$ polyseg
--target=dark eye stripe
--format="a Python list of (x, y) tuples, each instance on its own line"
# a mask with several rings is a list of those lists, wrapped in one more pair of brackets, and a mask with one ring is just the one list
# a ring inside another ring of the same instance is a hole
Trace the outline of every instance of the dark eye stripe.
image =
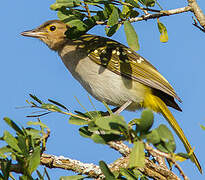
[(50, 31), (55, 31), (56, 30), (56, 26), (50, 26)]

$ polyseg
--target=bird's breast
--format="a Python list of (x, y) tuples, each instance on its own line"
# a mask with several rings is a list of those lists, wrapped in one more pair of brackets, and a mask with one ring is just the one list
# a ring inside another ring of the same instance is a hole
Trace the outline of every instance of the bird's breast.
[(138, 82), (121, 76), (94, 62), (84, 53), (80, 51), (76, 52), (75, 50), (70, 50), (69, 53), (66, 49), (58, 53), (65, 65), (75, 79), (77, 79), (80, 83), (93, 97), (102, 102), (103, 101), (110, 105), (116, 106), (120, 106), (129, 100), (134, 101), (127, 110), (134, 110), (139, 109), (144, 100), (145, 95), (149, 88)]

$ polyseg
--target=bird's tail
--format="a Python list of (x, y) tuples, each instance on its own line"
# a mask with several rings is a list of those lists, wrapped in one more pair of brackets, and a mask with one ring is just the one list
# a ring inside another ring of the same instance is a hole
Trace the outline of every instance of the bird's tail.
[(165, 103), (158, 97), (154, 95), (149, 94), (147, 98), (146, 96), (146, 102), (145, 107), (149, 107), (155, 111), (161, 113), (165, 118), (174, 130), (178, 136), (181, 140), (184, 145), (185, 148), (188, 154), (190, 154), (191, 159), (196, 165), (200, 172), (201, 173), (202, 173), (202, 169), (200, 164), (195, 154), (194, 153), (192, 148), (190, 144), (185, 136), (183, 131), (182, 130), (174, 117), (170, 111)]

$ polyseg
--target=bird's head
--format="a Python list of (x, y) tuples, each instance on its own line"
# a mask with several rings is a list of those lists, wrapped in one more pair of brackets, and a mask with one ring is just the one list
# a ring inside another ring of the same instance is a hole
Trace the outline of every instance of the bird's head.
[(48, 45), (48, 47), (52, 49), (53, 50), (58, 50), (66, 41), (66, 37), (65, 33), (67, 30), (67, 25), (59, 20), (52, 20), (44, 23), (40, 26), (35, 29), (27, 31), (22, 32), (21, 35), (31, 37), (37, 38), (39, 39)]

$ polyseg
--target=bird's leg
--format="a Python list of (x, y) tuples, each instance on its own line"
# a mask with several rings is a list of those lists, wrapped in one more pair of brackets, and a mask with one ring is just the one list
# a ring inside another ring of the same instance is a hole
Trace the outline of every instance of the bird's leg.
[(132, 102), (133, 101), (129, 100), (125, 103), (114, 112), (115, 114), (119, 114), (127, 108)]

